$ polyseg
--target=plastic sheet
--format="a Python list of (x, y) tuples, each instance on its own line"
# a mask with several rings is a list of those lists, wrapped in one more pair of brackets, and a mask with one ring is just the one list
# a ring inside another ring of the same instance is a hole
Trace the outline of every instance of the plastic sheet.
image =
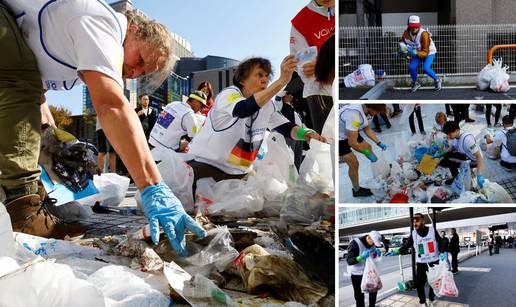
[(329, 194), (333, 193), (334, 189), (332, 177), (333, 171), (330, 154), (330, 145), (316, 140), (311, 140), (310, 145), (310, 149), (307, 153), (299, 169), (299, 183), (314, 186), (318, 192)]
[(382, 151), (381, 151), (377, 153), (377, 157), (378, 159), (375, 163), (371, 163), (371, 167), (372, 173), (374, 178), (379, 178), (386, 179), (389, 175), (391, 171), (390, 164), (385, 156), (384, 152)]
[(113, 173), (104, 173), (101, 175), (94, 175), (93, 183), (100, 193), (78, 200), (79, 203), (85, 205), (93, 205), (95, 202), (100, 201), (106, 206), (117, 206), (124, 200), (129, 186), (130, 178)]
[(459, 195), (466, 191), (472, 190), (471, 189), (471, 184), (472, 180), (471, 175), (470, 161), (468, 160), (461, 163), (458, 174), (454, 180), (451, 186), (451, 190), (457, 195)]

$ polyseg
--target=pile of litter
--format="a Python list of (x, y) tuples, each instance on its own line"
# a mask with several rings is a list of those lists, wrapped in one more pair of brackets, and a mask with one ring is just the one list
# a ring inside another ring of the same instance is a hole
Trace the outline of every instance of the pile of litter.
[(507, 92), (510, 90), (509, 79), (510, 77), (507, 71), (510, 67), (506, 65), (502, 66), (503, 64), (502, 59), (497, 60), (493, 59), (493, 64), (488, 64), (481, 70), (477, 76), (477, 88), (484, 91), (490, 89), (495, 92)]
[(445, 134), (437, 133), (431, 143), (429, 139), (409, 141), (394, 161), (388, 161), (383, 153), (379, 152), (377, 162), (371, 164), (373, 176), (365, 185), (370, 188), (374, 195), (375, 200), (380, 203), (512, 203), (513, 201), (509, 193), (499, 184), (486, 179), (483, 188), (479, 189), (468, 161), (463, 162), (460, 167), (458, 175), (450, 186), (444, 182), (451, 178), (451, 174), (447, 168), (439, 166), (440, 156), (449, 147)]

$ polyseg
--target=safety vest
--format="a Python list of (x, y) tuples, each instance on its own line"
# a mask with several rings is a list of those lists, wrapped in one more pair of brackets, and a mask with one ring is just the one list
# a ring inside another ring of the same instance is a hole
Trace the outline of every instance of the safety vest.
[(435, 231), (433, 226), (428, 226), (429, 230), (427, 235), (424, 237), (420, 236), (414, 228), (412, 235), (413, 240), (414, 244), (414, 248), (416, 253), (416, 263), (430, 263), (435, 262), (439, 260), (439, 254), (437, 242), (435, 236)]
[[(84, 15), (93, 16), (110, 26), (120, 43), (120, 56), (123, 61), (123, 50), (122, 45), (126, 34), (127, 20), (122, 14), (116, 12), (102, 0), (79, 0), (73, 1), (51, 0), (2, 0), (13, 12), (14, 17), (28, 45), (35, 56), (42, 79), (44, 88), (48, 90), (70, 90), (73, 86), (82, 83), (77, 74), (79, 64), (74, 59), (75, 55), (64, 53), (62, 46), (72, 44), (67, 35), (66, 29), (57, 33), (50, 33), (45, 25), (50, 22), (57, 25), (62, 24), (64, 28), (73, 19)], [(122, 61), (120, 65), (120, 75), (117, 82), (122, 82)]]
[[(421, 38), (423, 33), (427, 31), (430, 36), (429, 56), (430, 55), (434, 54), (438, 51), (437, 50), (433, 41), (431, 37), (431, 33), (425, 29), (421, 28), (414, 39), (414, 40), (407, 39), (405, 36), (404, 41), (408, 46), (409, 46), (417, 50), (417, 51), (421, 51)], [(411, 36), (410, 32), (408, 36)]]
[(149, 141), (150, 144), (156, 147), (162, 146), (176, 151), (179, 147), (181, 138), (182, 137), (188, 134), (189, 128), (196, 133), (200, 129), (200, 125), (196, 124), (194, 128), (186, 127), (184, 118), (187, 116), (191, 116), (194, 120), (190, 121), (195, 123), (197, 122), (197, 118), (190, 106), (185, 102), (176, 101), (166, 105), (157, 120), (150, 134)]
[[(319, 51), (324, 42), (335, 32), (335, 17), (333, 13), (325, 16), (312, 10), (306, 5), (291, 21), (292, 25), (304, 36), (309, 46), (316, 46)], [(313, 5), (311, 2), (309, 5)]]
[[(364, 270), (365, 266), (365, 261), (362, 261), (358, 263), (353, 265), (348, 265), (347, 270), (349, 274), (354, 275), (363, 275)], [(360, 255), (365, 251), (367, 250), (366, 246), (363, 244), (359, 238), (355, 238), (354, 240), (357, 244), (359, 248), (359, 255)]]

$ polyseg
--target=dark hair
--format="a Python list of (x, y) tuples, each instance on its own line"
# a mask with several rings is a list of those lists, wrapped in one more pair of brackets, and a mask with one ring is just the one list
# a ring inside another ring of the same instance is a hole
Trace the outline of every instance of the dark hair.
[(198, 87), (197, 90), (201, 90), (205, 87), (208, 87), (209, 93), (207, 96), (207, 101), (209, 101), (213, 96), (213, 91), (211, 83), (207, 81), (203, 81)]
[(424, 215), (421, 213), (415, 213), (413, 216), (413, 218), (420, 218), (424, 219)]
[(453, 121), (448, 121), (443, 125), (443, 129), (442, 131), (446, 134), (452, 133), (459, 129), (460, 129), (459, 125), (457, 122)]
[(364, 106), (375, 111), (380, 113), (385, 114), (387, 110), (385, 104), (364, 104)]
[(253, 68), (256, 66), (263, 69), (264, 71), (270, 75), (272, 75), (272, 69), (271, 62), (267, 59), (259, 57), (250, 58), (239, 64), (234, 74), (233, 79), (233, 84), (242, 90), (242, 86), (241, 82), (242, 82), (248, 78)]
[(513, 117), (509, 115), (506, 115), (502, 117), (502, 124), (505, 125), (513, 125), (514, 119)]
[(331, 84), (335, 76), (335, 41), (334, 34), (326, 40), (326, 41), (321, 47), (318, 55), (315, 67), (315, 74), (316, 80), (322, 83)]
[(143, 97), (146, 96), (150, 98), (148, 94), (144, 93), (143, 93), (141, 94), (140, 94), (138, 98), (139, 100)]

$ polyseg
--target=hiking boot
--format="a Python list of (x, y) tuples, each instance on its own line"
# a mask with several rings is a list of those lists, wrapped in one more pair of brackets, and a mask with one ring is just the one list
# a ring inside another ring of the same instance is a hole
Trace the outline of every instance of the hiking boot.
[(439, 79), (435, 81), (435, 91), (440, 91), (442, 88), (442, 81), (443, 80)]
[(85, 231), (83, 226), (77, 223), (73, 224), (65, 223), (61, 221), (51, 214), (47, 208), (45, 202), (42, 202), (39, 194), (30, 194), (15, 199), (9, 202), (5, 205), (10, 217), (13, 231), (48, 238), (65, 239), (65, 237), (72, 238), (82, 237)]
[(416, 92), (421, 86), (421, 84), (420, 83), (416, 81), (417, 82), (413, 82), (410, 90), (412, 93)]
[(363, 197), (372, 196), (373, 194), (370, 189), (360, 187), (358, 191), (352, 190), (353, 194), (353, 197)]
[(471, 117), (467, 117), (465, 120), (465, 122), (469, 123), (474, 122), (475, 122), (475, 120), (470, 118)]

